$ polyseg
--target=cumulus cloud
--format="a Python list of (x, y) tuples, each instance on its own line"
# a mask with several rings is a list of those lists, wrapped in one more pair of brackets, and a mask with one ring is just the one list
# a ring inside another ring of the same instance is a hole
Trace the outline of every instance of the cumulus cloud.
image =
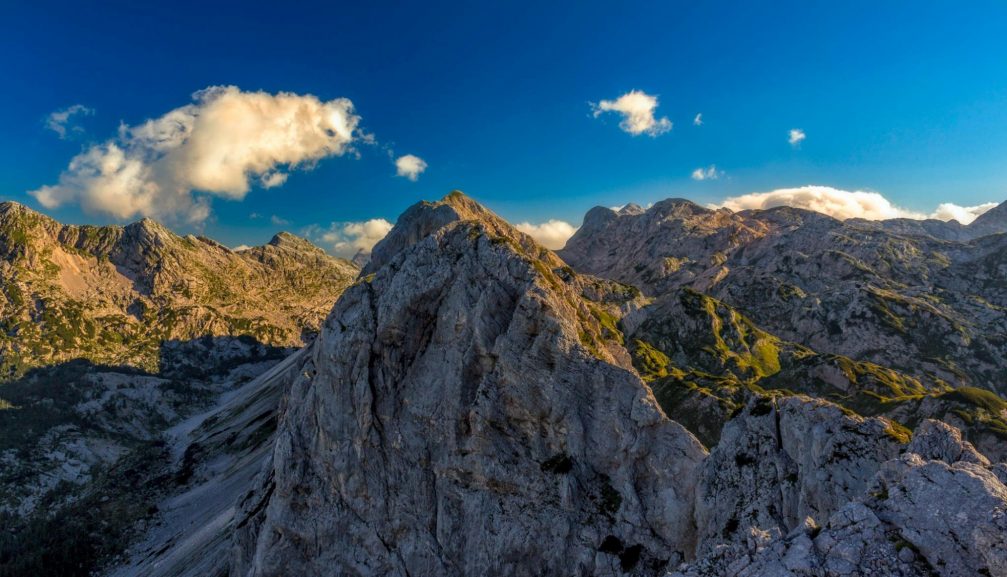
[(539, 224), (533, 224), (529, 222), (520, 223), (515, 225), (518, 230), (532, 237), (543, 246), (550, 249), (555, 250), (563, 248), (570, 237), (576, 232), (577, 228), (566, 222), (559, 220), (551, 219), (546, 222)]
[(696, 126), (700, 126), (703, 124), (702, 113), (697, 113), (693, 120), (693, 124)]
[(672, 123), (667, 117), (655, 118), (655, 111), (658, 106), (658, 97), (634, 89), (614, 100), (603, 100), (596, 104), (591, 104), (595, 118), (606, 112), (617, 112), (623, 117), (619, 125), (622, 130), (635, 136), (645, 134), (654, 137), (672, 130)]
[(270, 220), (271, 224), (275, 226), (282, 226), (289, 225), (290, 221), (276, 215), (271, 215)]
[(705, 169), (701, 167), (694, 170), (691, 175), (691, 179), (699, 181), (708, 180), (717, 180), (723, 173), (722, 171), (718, 171), (715, 165), (711, 165)]
[(895, 218), (957, 220), (963, 224), (968, 224), (984, 212), (996, 206), (998, 203), (987, 203), (970, 207), (964, 207), (951, 203), (941, 203), (934, 212), (927, 214), (898, 207), (879, 193), (866, 191), (847, 191), (825, 186), (810, 185), (796, 188), (779, 189), (768, 192), (754, 193), (728, 198), (721, 203), (713, 206), (728, 208), (732, 210), (765, 209), (781, 206), (788, 206), (812, 210), (843, 220), (851, 218), (861, 218), (871, 220), (882, 220)]
[(807, 137), (803, 130), (799, 129), (790, 129), (789, 134), (788, 141), (791, 146), (797, 146)]
[(418, 179), (419, 175), (425, 171), (428, 165), (424, 160), (417, 156), (410, 154), (398, 157), (395, 161), (397, 176), (404, 177), (414, 182)]
[(366, 254), (370, 253), (375, 244), (385, 237), (394, 225), (385, 219), (378, 218), (356, 222), (334, 222), (327, 227), (311, 226), (304, 230), (305, 236), (328, 245), (332, 253), (340, 257), (351, 258), (361, 252)]
[(106, 213), (121, 219), (143, 216), (184, 220), (196, 224), (210, 215), (209, 199), (214, 196), (237, 200), (244, 198), (254, 182), (267, 189), (283, 184), (290, 170), (311, 168), (321, 159), (353, 152), (353, 144), (359, 137), (359, 119), (350, 100), (344, 98), (322, 101), (315, 96), (286, 93), (247, 92), (233, 86), (214, 86), (193, 94), (194, 102), (134, 126), (121, 125), (117, 138), (92, 146), (73, 158), (56, 185), (45, 186), (30, 192), (44, 207), (53, 208), (69, 203), (79, 203), (86, 211)]
[(66, 139), (69, 134), (83, 132), (83, 128), (77, 125), (72, 124), (71, 121), (74, 116), (89, 116), (94, 114), (94, 110), (80, 104), (75, 104), (64, 109), (58, 110), (51, 113), (47, 116), (45, 127), (57, 134), (60, 139)]
[(242, 245), (235, 246), (232, 250), (236, 252), (238, 252), (251, 249), (252, 247), (248, 245), (244, 244), (240, 244)]

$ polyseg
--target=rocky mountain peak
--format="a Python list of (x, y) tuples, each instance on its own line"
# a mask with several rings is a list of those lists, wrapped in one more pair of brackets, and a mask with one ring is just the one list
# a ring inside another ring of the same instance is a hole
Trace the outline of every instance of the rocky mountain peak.
[(715, 211), (711, 209), (706, 208), (686, 199), (678, 198), (669, 198), (656, 203), (646, 212), (652, 212), (663, 217), (675, 216), (673, 217), (686, 217), (709, 214)]
[(267, 245), (277, 247), (305, 251), (317, 251), (319, 248), (306, 239), (285, 231), (281, 231), (273, 236)]
[(399, 253), (434, 232), (453, 223), (463, 221), (472, 221), (482, 223), (491, 234), (515, 239), (520, 244), (530, 246), (535, 244), (532, 239), (510, 226), (507, 222), (460, 191), (455, 190), (436, 202), (421, 201), (408, 208), (398, 219), (395, 225), (386, 237), (376, 244), (370, 256), (370, 260), (364, 268), (361, 275), (371, 274), (386, 264)]
[[(631, 368), (619, 365), (605, 348), (621, 339), (605, 304), (588, 300), (573, 273), (553, 270), (559, 260), (469, 198), (451, 194), (440, 202), (419, 204), (407, 210), (371, 263), (381, 263), (340, 298), (289, 388), (289, 397), (267, 473), (238, 520), (239, 553), (232, 572), (244, 575), (312, 574), (481, 575), (565, 574), (570, 566), (585, 574), (610, 575), (684, 559), (694, 546), (690, 491), (704, 450), (693, 436), (663, 415), (648, 388)], [(328, 550), (324, 557), (297, 555), (296, 550)]]

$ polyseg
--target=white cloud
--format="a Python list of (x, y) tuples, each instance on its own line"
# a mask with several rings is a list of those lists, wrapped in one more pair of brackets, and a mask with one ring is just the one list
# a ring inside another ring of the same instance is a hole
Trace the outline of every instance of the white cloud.
[(251, 249), (252, 247), (248, 245), (243, 244), (241, 245), (235, 246), (232, 250), (236, 252), (238, 252)]
[(414, 182), (418, 179), (419, 175), (425, 171), (428, 165), (423, 159), (411, 154), (407, 154), (396, 159), (395, 161), (397, 176), (404, 177)]
[(570, 237), (576, 232), (577, 228), (566, 222), (553, 219), (551, 219), (546, 222), (539, 224), (533, 224), (529, 222), (520, 223), (515, 225), (518, 230), (532, 237), (543, 246), (550, 249), (555, 250), (563, 248)]
[(791, 146), (797, 146), (807, 137), (803, 130), (799, 129), (790, 129), (789, 134), (788, 141)]
[(996, 206), (998, 203), (987, 203), (970, 207), (964, 207), (951, 203), (941, 203), (933, 213), (927, 214), (902, 208), (895, 205), (879, 193), (864, 191), (847, 191), (825, 186), (810, 185), (796, 188), (779, 189), (768, 192), (754, 193), (728, 198), (714, 207), (725, 207), (735, 211), (750, 209), (765, 209), (781, 206), (789, 206), (816, 211), (843, 220), (851, 218), (861, 218), (871, 220), (880, 220), (896, 218), (955, 220), (967, 225), (984, 212)]
[(956, 220), (962, 224), (969, 224), (979, 216), (998, 205), (995, 201), (974, 206), (968, 207), (959, 206), (953, 203), (942, 203), (930, 217), (945, 221)]
[(658, 97), (634, 89), (614, 100), (603, 100), (596, 104), (592, 104), (593, 114), (596, 118), (605, 112), (616, 112), (624, 116), (619, 125), (622, 130), (633, 135), (645, 134), (655, 137), (672, 129), (672, 123), (667, 117), (655, 118), (655, 111), (658, 106)]
[(80, 126), (70, 124), (71, 119), (76, 115), (88, 116), (94, 114), (94, 110), (80, 104), (75, 104), (67, 108), (55, 111), (48, 115), (46, 119), (46, 128), (58, 134), (60, 139), (67, 139), (68, 133), (75, 133), (84, 132)]
[(92, 146), (72, 159), (56, 185), (42, 187), (29, 193), (49, 209), (68, 203), (79, 203), (86, 211), (106, 213), (122, 219), (138, 216), (181, 218), (194, 224), (206, 219), (210, 213), (209, 200), (212, 195), (240, 201), (255, 181), (266, 188), (282, 185), (290, 169), (310, 168), (319, 160), (353, 151), (352, 145), (358, 138), (358, 117), (349, 99), (341, 98), (322, 102), (316, 96), (287, 93), (245, 92), (233, 86), (217, 86), (194, 93), (194, 102), (134, 126), (121, 125), (116, 139)]
[(697, 113), (693, 120), (693, 124), (696, 126), (700, 126), (703, 125), (702, 113)]
[(691, 175), (691, 179), (699, 181), (708, 180), (715, 180), (724, 174), (722, 171), (718, 171), (715, 165), (711, 165), (705, 169), (701, 167), (694, 170)]
[(330, 247), (333, 254), (346, 258), (352, 258), (359, 252), (370, 253), (375, 244), (385, 237), (394, 225), (385, 219), (378, 218), (365, 221), (353, 222), (335, 222), (324, 228), (314, 225), (304, 230), (305, 236), (326, 244)]
[(289, 225), (290, 221), (276, 215), (271, 215), (270, 222), (275, 226), (282, 226)]

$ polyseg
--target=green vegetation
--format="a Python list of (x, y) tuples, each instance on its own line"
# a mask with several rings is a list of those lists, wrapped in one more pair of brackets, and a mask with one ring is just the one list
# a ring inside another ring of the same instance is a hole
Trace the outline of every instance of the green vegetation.
[(157, 442), (142, 446), (96, 477), (84, 495), (65, 504), (76, 493), (76, 488), (65, 484), (56, 491), (47, 495), (34, 514), (26, 518), (10, 513), (0, 513), (0, 577), (18, 577), (30, 575), (40, 577), (88, 577), (123, 551), (130, 541), (135, 523), (156, 513), (155, 499), (159, 491), (170, 477), (163, 472), (169, 456), (163, 443)]
[(989, 391), (972, 387), (961, 387), (936, 396), (947, 403), (948, 407), (947, 411), (961, 419), (967, 426), (966, 437), (973, 440), (978, 433), (989, 432), (1004, 440), (1007, 440), (1007, 401)]
[(642, 340), (634, 340), (630, 351), (633, 356), (634, 361), (634, 365), (646, 381), (652, 381), (662, 378), (667, 377), (669, 373), (670, 359), (662, 352)]
[[(751, 398), (801, 393), (833, 401), (851, 414), (883, 417), (905, 404), (948, 393), (949, 388), (941, 381), (927, 383), (894, 369), (833, 354), (819, 354), (805, 347), (781, 340), (761, 329), (739, 312), (709, 296), (687, 289), (680, 294), (681, 313), (674, 309), (645, 323), (635, 334), (629, 346), (635, 368), (650, 385), (664, 412), (685, 426), (708, 446), (719, 438), (720, 427)], [(976, 389), (963, 391), (948, 399), (970, 399), (967, 407), (957, 409), (987, 430), (1007, 432), (1007, 422), (993, 415), (1002, 401), (991, 393)], [(901, 443), (908, 442), (912, 434), (904, 425), (891, 421), (886, 432)], [(978, 415), (975, 407), (984, 407)]]

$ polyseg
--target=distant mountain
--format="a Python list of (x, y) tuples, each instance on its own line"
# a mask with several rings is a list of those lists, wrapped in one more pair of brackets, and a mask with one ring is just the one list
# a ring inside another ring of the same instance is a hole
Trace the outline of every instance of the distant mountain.
[[(638, 276), (649, 291), (580, 272), (464, 195), (454, 193), (438, 202), (416, 204), (375, 249), (365, 274), (339, 298), (316, 341), (243, 387), (171, 441), (175, 469), (184, 478), (157, 502), (157, 520), (107, 574), (117, 576), (278, 575), (561, 575), (710, 577), (724, 575), (1001, 575), (1006, 569), (1007, 476), (948, 424), (923, 417), (922, 404), (956, 408), (934, 416), (962, 419), (981, 437), (996, 428), (1007, 404), (992, 392), (961, 387), (811, 347), (767, 331), (739, 308), (708, 294), (732, 278), (715, 267), (763, 267), (768, 275), (825, 257), (818, 245), (878, 244), (862, 254), (918, 249), (877, 230), (863, 232), (809, 211), (776, 210), (757, 215), (710, 211), (682, 201), (663, 202), (652, 215), (632, 206), (612, 215), (596, 211), (573, 248), (590, 245), (589, 263)], [(820, 267), (849, 266), (820, 276), (822, 285), (862, 273), (849, 255), (822, 261)], [(947, 259), (975, 264), (992, 246), (953, 245)], [(812, 294), (792, 284), (790, 308), (803, 311)], [(883, 271), (897, 279), (921, 272), (914, 256), (900, 269)], [(868, 319), (855, 318), (858, 328), (851, 338), (870, 338), (876, 330)], [(624, 233), (614, 255), (594, 234)], [(771, 247), (799, 237), (810, 249), (800, 260), (796, 246)], [(687, 428), (707, 437), (708, 450)], [(888, 414), (897, 404), (913, 413)], [(697, 253), (662, 253), (676, 247)]]
[(266, 345), (297, 346), (313, 335), (336, 295), (352, 281), (359, 270), (352, 263), (331, 257), (305, 240), (282, 232), (265, 245), (235, 252), (205, 237), (179, 236), (149, 218), (126, 226), (67, 226), (17, 203), (0, 203), (0, 292), (0, 378), (11, 378), (32, 367), (81, 358), (108, 365), (128, 365), (157, 372), (164, 344), (209, 336), (249, 336)]

